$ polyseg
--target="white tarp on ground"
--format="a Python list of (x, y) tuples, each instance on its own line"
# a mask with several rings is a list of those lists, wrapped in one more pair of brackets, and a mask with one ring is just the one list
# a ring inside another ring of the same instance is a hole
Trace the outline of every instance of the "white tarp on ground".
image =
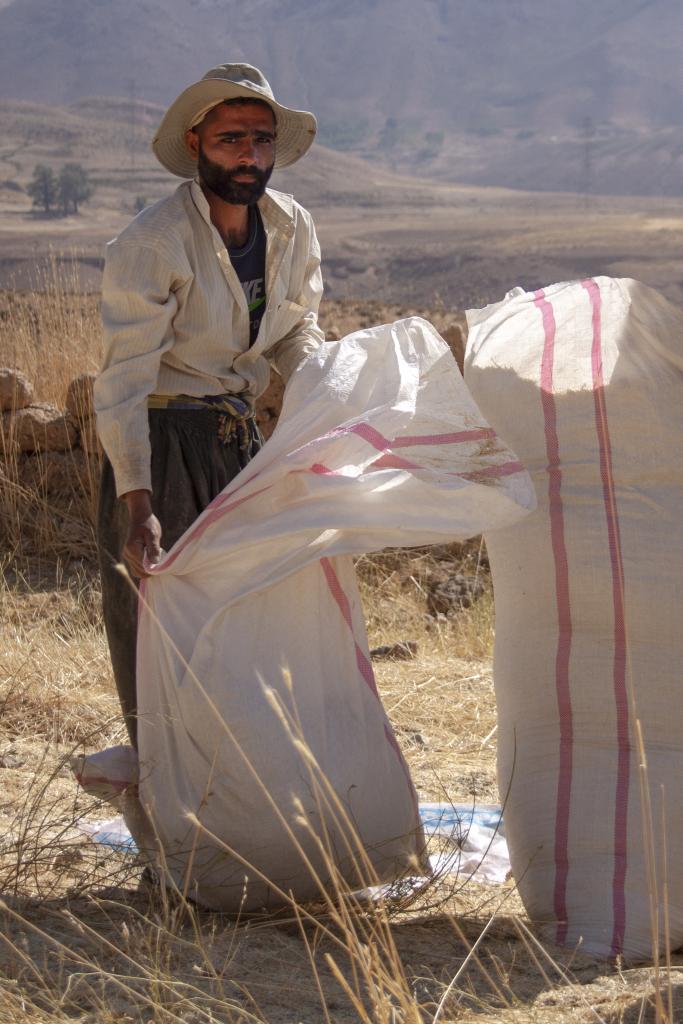
[[(318, 895), (330, 872), (318, 846), (322, 842), (340, 874), (351, 887), (389, 880), (414, 867), (422, 857), (423, 839), (412, 781), (376, 691), (351, 555), (385, 547), (457, 540), (519, 520), (536, 502), (528, 475), (483, 419), (464, 386), (447, 346), (426, 322), (416, 318), (357, 333), (313, 355), (289, 384), (279, 426), (263, 450), (208, 508), (145, 581), (138, 641), (140, 794), (175, 882), (205, 905), (231, 910), (278, 904), (289, 891), (301, 900)], [(355, 870), (364, 856), (374, 870)]]
[[(663, 817), (668, 837), (670, 942), (673, 949), (683, 943), (683, 880), (678, 867), (683, 856), (680, 780), (683, 769), (683, 704), (681, 700), (683, 556), (683, 313), (654, 291), (631, 280), (600, 279), (557, 285), (535, 293), (513, 292), (502, 303), (471, 315), (464, 378), (486, 418), (526, 464), (537, 489), (538, 511), (517, 524), (486, 535), (496, 602), (495, 683), (499, 715), (499, 784), (514, 875), (531, 918), (548, 924), (552, 938), (603, 955), (647, 956), (651, 950), (651, 897), (658, 899), (648, 872), (645, 834), (651, 837), (661, 899)], [(641, 802), (636, 720), (642, 722), (654, 819), (647, 827)], [(665, 924), (660, 905), (658, 931), (663, 943)]]
[[(438, 853), (429, 854), (429, 860), (434, 876), (452, 875), (460, 881), (468, 879), (483, 883), (500, 884), (508, 878), (510, 866), (504, 834), (501, 808), (493, 805), (434, 803), (419, 803), (419, 812), (425, 838), (438, 837), (446, 848)], [(114, 819), (94, 821), (80, 820), (77, 827), (95, 843), (128, 855), (137, 855), (139, 851), (123, 816), (119, 815)], [(115, 767), (120, 748), (111, 748), (90, 757), (77, 757), (73, 766), (85, 788), (94, 795), (97, 790), (102, 794), (101, 784), (102, 772), (109, 774), (108, 765), (113, 763)], [(431, 882), (422, 875), (413, 879), (406, 878), (399, 882), (400, 893), (405, 893), (408, 887), (418, 889)], [(393, 886), (389, 884), (377, 887), (378, 895), (391, 896)], [(100, 783), (91, 783), (96, 762)], [(137, 778), (137, 767), (133, 771)]]

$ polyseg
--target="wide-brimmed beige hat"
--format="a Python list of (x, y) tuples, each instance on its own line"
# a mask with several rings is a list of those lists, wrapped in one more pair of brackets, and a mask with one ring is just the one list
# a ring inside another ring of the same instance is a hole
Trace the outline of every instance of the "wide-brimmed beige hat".
[(185, 141), (185, 134), (188, 129), (197, 125), (212, 108), (227, 99), (252, 98), (264, 100), (274, 111), (277, 127), (275, 167), (284, 167), (293, 163), (307, 152), (316, 134), (317, 124), (313, 114), (288, 108), (275, 101), (270, 85), (258, 69), (243, 63), (227, 63), (210, 69), (201, 79), (184, 90), (167, 110), (152, 142), (152, 148), (159, 162), (173, 174), (185, 179), (194, 178), (197, 172), (197, 165), (188, 152)]

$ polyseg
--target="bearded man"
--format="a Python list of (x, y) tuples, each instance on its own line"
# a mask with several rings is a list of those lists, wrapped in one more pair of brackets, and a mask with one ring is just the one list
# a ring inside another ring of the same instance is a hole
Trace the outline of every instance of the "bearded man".
[(268, 385), (271, 364), (285, 380), (324, 339), (316, 318), (322, 291), (319, 248), (311, 217), (292, 197), (265, 188), (273, 168), (287, 166), (303, 156), (313, 141), (317, 125), (312, 113), (288, 109), (276, 102), (263, 74), (248, 64), (226, 64), (215, 68), (181, 93), (165, 115), (152, 144), (155, 155), (167, 170), (185, 180), (172, 195), (141, 212), (107, 248), (102, 294), (105, 358), (94, 389), (98, 431), (106, 455), (101, 482), (98, 527), (104, 617), (117, 687), (131, 741), (136, 742), (135, 660), (137, 592), (116, 566), (123, 556), (134, 576), (145, 576), (145, 557), (153, 564), (176, 540), (257, 451), (261, 442), (253, 417), (254, 401)]

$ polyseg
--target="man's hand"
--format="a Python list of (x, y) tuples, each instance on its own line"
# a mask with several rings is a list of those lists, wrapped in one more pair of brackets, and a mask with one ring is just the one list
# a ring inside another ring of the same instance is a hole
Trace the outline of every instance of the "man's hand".
[(128, 565), (132, 575), (137, 578), (148, 576), (143, 563), (145, 553), (151, 563), (159, 562), (161, 555), (161, 526), (158, 519), (153, 513), (151, 503), (151, 493), (146, 490), (134, 490), (122, 496), (128, 506), (129, 522), (128, 534), (123, 551), (123, 556)]

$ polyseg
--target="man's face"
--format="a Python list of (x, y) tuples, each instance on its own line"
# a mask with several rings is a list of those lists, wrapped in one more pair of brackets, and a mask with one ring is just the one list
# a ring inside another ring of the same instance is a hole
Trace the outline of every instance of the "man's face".
[(231, 105), (221, 104), (209, 112), (197, 128), (188, 132), (186, 138), (188, 147), (197, 160), (198, 173), (201, 183), (226, 202), (235, 205), (252, 205), (263, 195), (272, 171), (275, 157), (275, 123), (272, 111), (262, 104), (248, 103)]

